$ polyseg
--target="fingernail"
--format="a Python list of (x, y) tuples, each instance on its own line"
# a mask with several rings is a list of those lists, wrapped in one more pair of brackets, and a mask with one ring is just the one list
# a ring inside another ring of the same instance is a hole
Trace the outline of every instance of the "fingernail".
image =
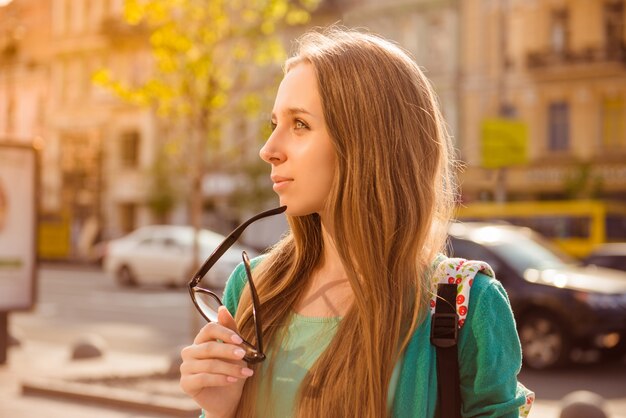
[(236, 344), (240, 344), (244, 341), (243, 340), (239, 335), (235, 334), (234, 333), (231, 337), (231, 341), (235, 343)]
[(238, 379), (234, 377), (230, 376), (228, 376), (227, 379), (227, 381), (233, 383), (238, 381)]
[(254, 372), (252, 369), (248, 368), (242, 368), (241, 370), (241, 374), (245, 376), (251, 376), (255, 373)]
[(245, 354), (245, 351), (243, 349), (239, 348), (238, 348), (233, 351), (236, 356), (240, 358), (243, 358)]

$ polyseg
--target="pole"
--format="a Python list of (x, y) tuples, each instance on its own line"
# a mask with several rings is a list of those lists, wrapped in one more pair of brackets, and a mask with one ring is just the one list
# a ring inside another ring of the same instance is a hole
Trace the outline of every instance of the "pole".
[[(501, 0), (500, 5), (498, 18), (499, 28), (500, 69), (500, 73), (498, 79), (498, 114), (502, 117), (511, 117), (510, 107), (506, 95), (506, 74), (508, 66), (507, 60), (508, 38), (507, 30), (508, 26), (506, 20), (508, 17), (508, 0)], [(499, 203), (503, 203), (507, 201), (507, 167), (501, 167), (497, 169), (496, 176), (495, 201)]]
[(0, 365), (6, 364), (7, 360), (7, 351), (9, 344), (8, 321), (8, 311), (1, 311), (0, 314)]

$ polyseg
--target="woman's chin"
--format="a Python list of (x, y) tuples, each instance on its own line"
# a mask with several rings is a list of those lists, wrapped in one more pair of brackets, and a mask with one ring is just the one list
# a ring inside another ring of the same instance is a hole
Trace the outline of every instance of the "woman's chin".
[(286, 212), (285, 210), (285, 215), (295, 217), (300, 217), (310, 215), (317, 212), (311, 210), (307, 210), (303, 208), (294, 207), (287, 205), (286, 204), (281, 201), (281, 206), (286, 205), (287, 207)]

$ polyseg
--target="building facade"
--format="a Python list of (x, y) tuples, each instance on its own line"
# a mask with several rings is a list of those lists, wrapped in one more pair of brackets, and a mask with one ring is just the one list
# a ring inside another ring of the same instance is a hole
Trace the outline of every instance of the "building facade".
[[(107, 68), (118, 79), (137, 86), (150, 76), (153, 66), (146, 34), (140, 27), (129, 27), (123, 20), (124, 0), (14, 0), (0, 10), (0, 48), (2, 52), (0, 80), (0, 133), (10, 139), (31, 142), (37, 137), (41, 148), (41, 211), (43, 224), (55, 224), (67, 232), (67, 242), (53, 254), (76, 258), (86, 257), (92, 245), (99, 240), (117, 237), (139, 226), (164, 221), (152, 212), (148, 203), (152, 177), (151, 170), (163, 141), (165, 129), (151, 111), (124, 103), (108, 90), (95, 84), (91, 77), (100, 69)], [(417, 0), (380, 2), (365, 0), (322, 1), (309, 26), (321, 26), (335, 22), (368, 29), (396, 41), (413, 55), (434, 85), (440, 98), (445, 116), (455, 137), (461, 137), (459, 109), (459, 2), (450, 0)], [(231, 143), (241, 142), (241, 154), (257, 156), (251, 144), (260, 144), (260, 138), (252, 138), (262, 121), (233, 120), (224, 125), (223, 133)], [(204, 189), (209, 207), (216, 201), (215, 196), (232, 190), (233, 176), (212, 172), (206, 179)], [(166, 222), (188, 223), (185, 199), (181, 200)], [(294, 38), (307, 28), (301, 27), (288, 30), (284, 35), (287, 50)], [(265, 228), (280, 232), (280, 225)], [(54, 242), (64, 242), (56, 234)], [(254, 244), (261, 246), (268, 243), (260, 241)], [(242, 136), (244, 130), (252, 134)]]
[[(484, 200), (521, 200), (591, 198), (626, 201), (626, 8), (624, 0), (358, 0), (325, 0), (309, 25), (320, 26), (335, 22), (371, 30), (397, 42), (413, 56), (433, 84), (465, 167), (460, 176), (464, 202)], [(0, 135), (4, 139), (38, 143), (42, 148), (41, 210), (44, 221), (59, 222), (68, 232), (67, 256), (82, 257), (96, 240), (117, 237), (141, 225), (165, 221), (149, 208), (150, 191), (154, 181), (152, 170), (167, 131), (151, 111), (124, 103), (108, 90), (93, 83), (92, 76), (98, 69), (109, 68), (115, 78), (136, 86), (152, 74), (152, 63), (146, 31), (125, 24), (122, 15), (124, 0), (15, 0), (0, 9)], [(258, 132), (269, 112), (263, 112), (257, 120), (229, 119), (223, 128), (224, 143), (231, 144), (231, 159), (254, 158), (262, 140)], [(206, 225), (210, 227), (235, 221), (223, 222), (227, 201), (222, 198), (234, 189), (237, 177), (216, 168), (203, 182), (206, 202)], [(178, 203), (166, 222), (189, 223), (183, 189)], [(295, 27), (283, 32), (286, 48), (305, 28)], [(281, 226), (268, 226), (268, 230), (280, 231), (266, 242), (280, 235)], [(270, 106), (274, 95), (268, 92), (265, 105)], [(501, 127), (494, 138), (490, 126)]]
[[(499, 0), (469, 0), (462, 2), (461, 72), (462, 76), (460, 102), (462, 141), (460, 147), (462, 158), (468, 165), (462, 176), (463, 195), (466, 202), (503, 198), (510, 200), (593, 198), (626, 201), (626, 8), (623, 0), (549, 0), (543, 1)], [(526, 154), (524, 163), (496, 169), (485, 168), (485, 124), (488, 120), (513, 121), (520, 123), (525, 130)]]
[(108, 91), (92, 83), (92, 74), (100, 68), (110, 68), (132, 84), (149, 74), (151, 64), (144, 35), (132, 32), (122, 21), (123, 0), (100, 1), (70, 0), (15, 0), (0, 11), (0, 18), (13, 17), (23, 35), (15, 41), (17, 51), (11, 62), (4, 60), (5, 66), (11, 65), (13, 73), (10, 77), (5, 74), (0, 103), (0, 113), (6, 116), (0, 130), (10, 136), (26, 141), (41, 137), (41, 210), (44, 220), (60, 222), (69, 230), (68, 257), (81, 257), (101, 235), (115, 236), (131, 230), (138, 225), (151, 222), (151, 215), (145, 206), (146, 172), (151, 163), (155, 141), (155, 119), (150, 112), (121, 102)]
[(459, 41), (461, 34), (460, 20), (459, 16), (461, 1), (457, 0), (392, 0), (383, 2), (374, 0), (348, 1), (342, 13), (342, 23), (350, 27), (363, 28), (379, 34), (398, 43), (405, 50), (410, 53), (432, 83), (438, 97), (444, 117), (448, 125), (448, 129), (453, 138), (459, 140), (462, 134), (459, 128), (460, 115), (458, 110), (460, 83)]

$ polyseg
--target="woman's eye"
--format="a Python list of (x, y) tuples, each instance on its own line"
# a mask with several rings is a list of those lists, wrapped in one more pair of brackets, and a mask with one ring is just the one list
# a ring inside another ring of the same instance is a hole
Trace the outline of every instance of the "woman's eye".
[(277, 123), (273, 121), (270, 121), (270, 128), (272, 132), (276, 129), (277, 125)]
[(307, 126), (304, 122), (300, 120), (296, 120), (295, 123), (295, 128), (298, 129), (303, 129), (307, 128)]

